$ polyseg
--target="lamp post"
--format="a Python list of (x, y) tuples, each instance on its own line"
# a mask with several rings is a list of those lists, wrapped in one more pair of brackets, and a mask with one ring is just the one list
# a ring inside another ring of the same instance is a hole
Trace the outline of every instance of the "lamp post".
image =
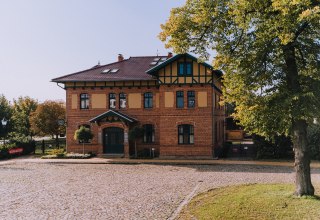
[[(6, 120), (5, 116), (1, 121), (2, 125), (4, 129), (4, 131), (8, 122), (8, 120)], [(5, 132), (4, 133), (4, 139), (3, 144), (5, 144)]]

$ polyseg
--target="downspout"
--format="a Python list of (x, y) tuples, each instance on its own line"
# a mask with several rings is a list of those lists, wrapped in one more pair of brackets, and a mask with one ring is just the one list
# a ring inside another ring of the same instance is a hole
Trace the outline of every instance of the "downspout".
[(214, 140), (215, 136), (214, 138), (215, 132), (215, 116), (214, 112), (215, 113), (214, 111), (215, 107), (214, 109), (215, 101), (215, 95), (214, 88), (212, 85), (212, 106), (211, 104), (212, 112), (211, 110), (212, 116), (212, 157), (215, 158), (215, 152), (214, 154), (215, 145), (214, 141), (215, 139)]

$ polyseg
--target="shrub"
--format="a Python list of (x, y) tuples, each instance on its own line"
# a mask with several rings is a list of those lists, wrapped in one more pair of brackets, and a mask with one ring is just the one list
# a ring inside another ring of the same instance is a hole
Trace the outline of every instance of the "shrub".
[(7, 143), (3, 145), (0, 145), (0, 158), (7, 158), (11, 155), (9, 155), (9, 150), (15, 147), (16, 147), (16, 145), (11, 143), (9, 144)]
[(92, 155), (88, 154), (71, 153), (66, 153), (68, 154), (63, 154), (63, 156), (61, 157), (58, 156), (58, 154), (54, 154), (42, 156), (41, 159), (56, 159), (58, 158), (63, 159), (61, 158), (66, 159), (88, 159), (92, 157)]
[(231, 147), (232, 147), (232, 143), (230, 142), (225, 142), (223, 145), (222, 149), (221, 149), (217, 151), (215, 151), (215, 156), (219, 158), (226, 158), (229, 152)]
[(253, 141), (257, 151), (257, 157), (258, 159), (265, 158), (270, 158), (274, 159), (292, 157), (292, 143), (290, 138), (283, 135), (276, 136), (271, 140), (266, 140), (263, 136), (253, 135)]
[(308, 144), (311, 151), (311, 155), (310, 155), (312, 159), (315, 159), (320, 160), (320, 126), (318, 125), (310, 125), (308, 128)]
[(65, 156), (64, 149), (53, 149), (50, 153), (50, 155), (55, 155), (59, 158), (64, 157)]

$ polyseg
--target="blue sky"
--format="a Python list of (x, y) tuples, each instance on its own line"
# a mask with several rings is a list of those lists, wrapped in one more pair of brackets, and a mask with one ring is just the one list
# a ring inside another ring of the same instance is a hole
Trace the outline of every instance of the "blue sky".
[(65, 91), (50, 81), (51, 79), (95, 66), (99, 61), (103, 64), (116, 61), (118, 53), (122, 53), (126, 59), (130, 56), (155, 55), (159, 51), (160, 55), (166, 55), (169, 50), (165, 49), (163, 44), (157, 37), (160, 31), (160, 24), (165, 22), (169, 15), (171, 8), (182, 6), (186, 0), (49, 0), (1, 0), (0, 5), (0, 26), (1, 30), (0, 39), (0, 94), (4, 94), (10, 101), (21, 96), (28, 96), (40, 100), (65, 100)]

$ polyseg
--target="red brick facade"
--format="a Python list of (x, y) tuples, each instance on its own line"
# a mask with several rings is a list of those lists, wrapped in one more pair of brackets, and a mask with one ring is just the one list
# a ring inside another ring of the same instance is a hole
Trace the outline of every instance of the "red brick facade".
[[(96, 86), (89, 85), (78, 86), (75, 82), (67, 87), (68, 82), (63, 82), (66, 86), (67, 129), (67, 152), (82, 152), (82, 144), (79, 144), (74, 138), (75, 131), (82, 125), (89, 125), (94, 135), (93, 140), (85, 145), (85, 152), (94, 152), (98, 154), (103, 154), (106, 143), (104, 141), (104, 129), (110, 127), (115, 127), (122, 128), (124, 132), (124, 156), (127, 157), (135, 153), (134, 143), (127, 140), (129, 130), (136, 126), (140, 126), (148, 124), (152, 124), (154, 129), (154, 143), (144, 143), (142, 139), (137, 141), (137, 146), (138, 152), (147, 149), (154, 148), (156, 156), (163, 158), (212, 158), (214, 155), (214, 148), (222, 146), (224, 139), (224, 109), (218, 105), (217, 97), (221, 96), (220, 85), (214, 86), (210, 83), (157, 84), (147, 86), (143, 84), (128, 86)], [(134, 118), (137, 122), (131, 123), (123, 121), (91, 123), (89, 121), (99, 115), (103, 114), (109, 110), (109, 100), (108, 98), (110, 93), (116, 94), (116, 108), (112, 110)], [(193, 125), (193, 143), (187, 144), (179, 144), (178, 129), (179, 125)], [(130, 98), (129, 94), (135, 94), (136, 101), (140, 99), (141, 103), (133, 103), (141, 108), (128, 105), (120, 110), (119, 101), (119, 93), (125, 93), (127, 98), (127, 103), (133, 102)], [(89, 94), (89, 109), (80, 109), (80, 94)], [(152, 103), (152, 108), (144, 108), (144, 93), (149, 92), (153, 94)], [(98, 96), (106, 99), (105, 106), (94, 107), (93, 102), (93, 98)], [(177, 108), (177, 91), (183, 91), (184, 108)], [(188, 108), (188, 91), (193, 91), (195, 95), (195, 102), (194, 107)], [(168, 102), (168, 97), (172, 99)]]

